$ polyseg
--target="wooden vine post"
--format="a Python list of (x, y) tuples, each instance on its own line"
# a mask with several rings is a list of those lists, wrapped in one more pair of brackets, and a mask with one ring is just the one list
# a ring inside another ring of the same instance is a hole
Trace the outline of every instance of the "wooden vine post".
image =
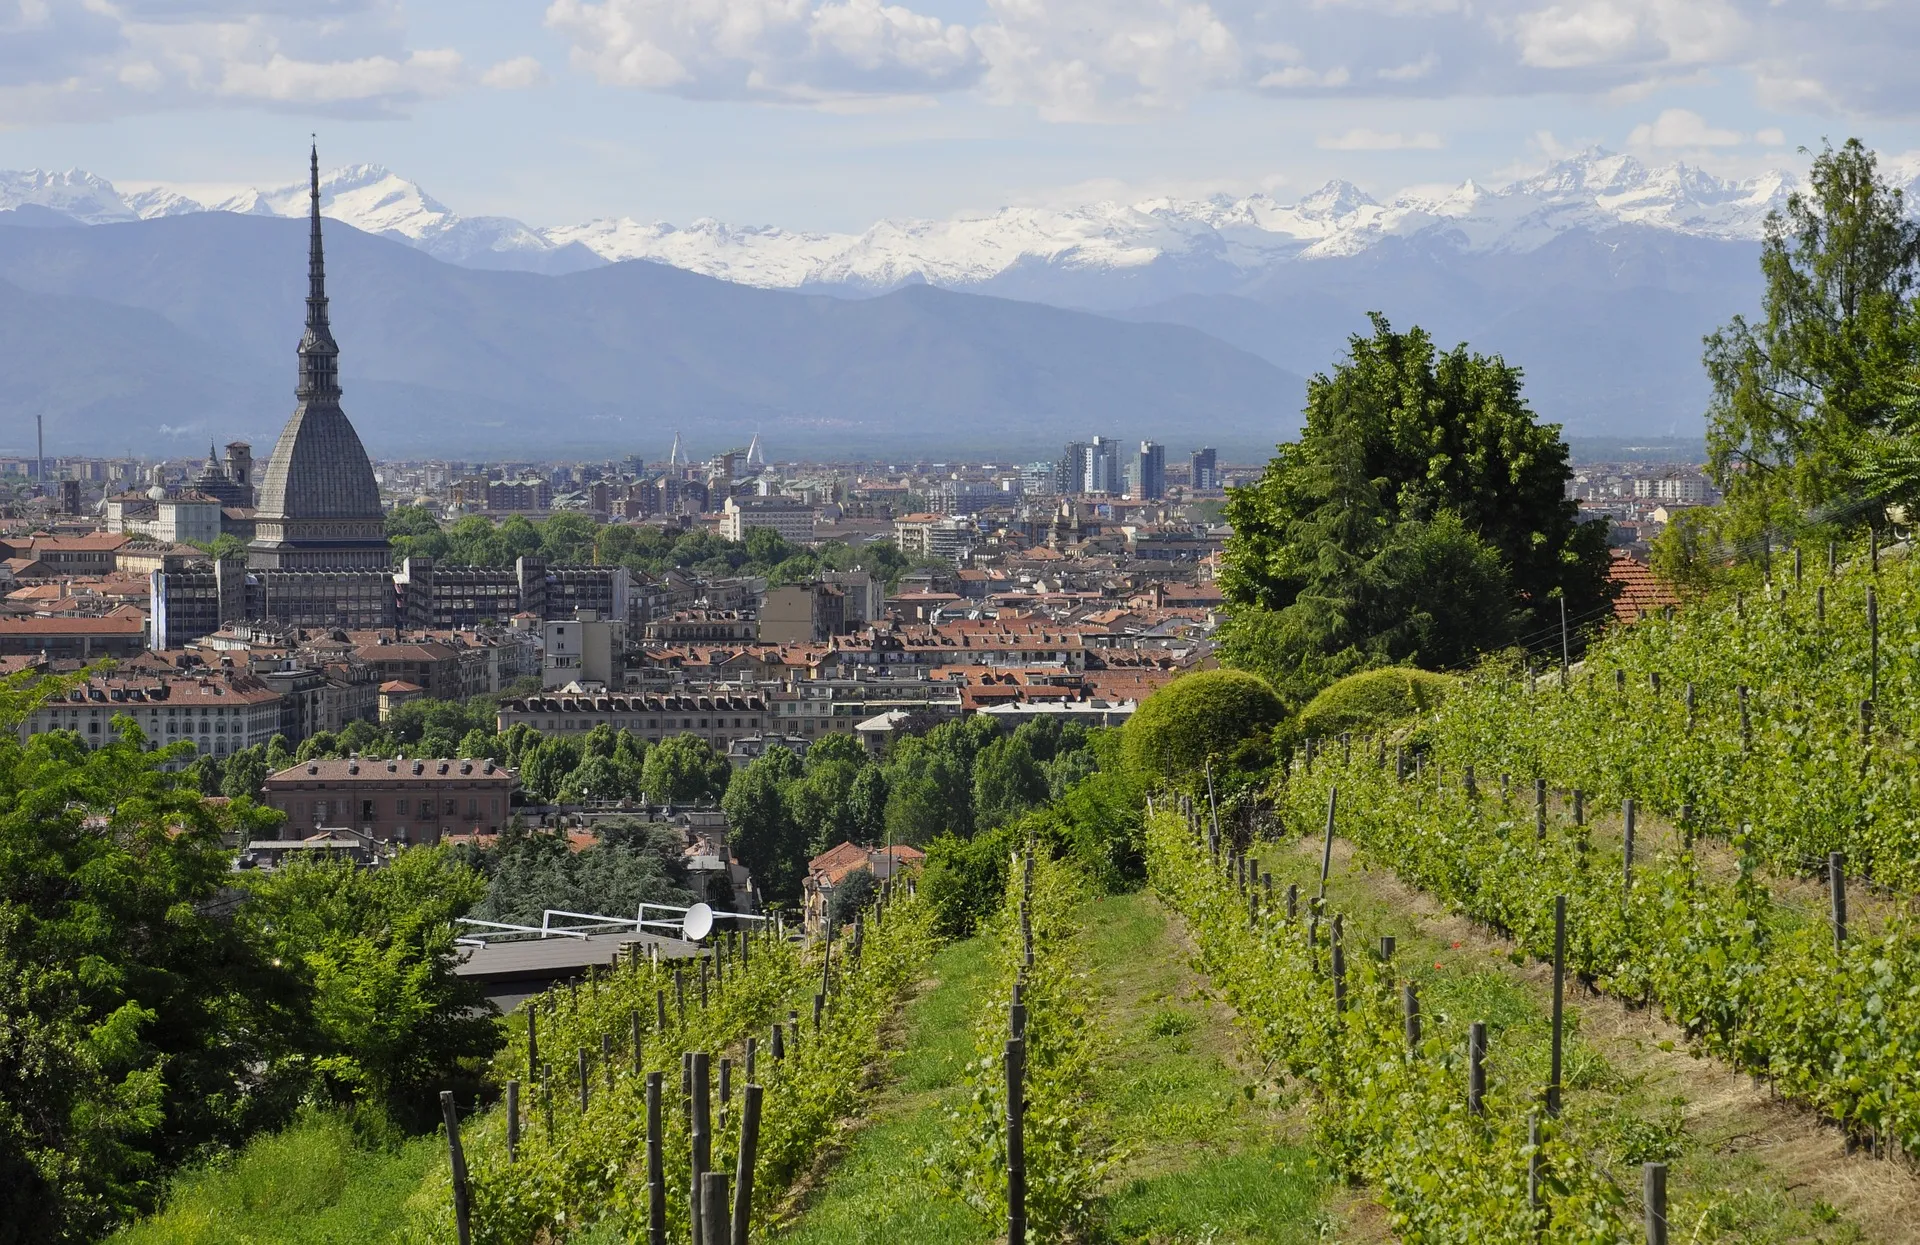
[(1481, 1020), (1470, 1023), (1468, 1045), (1469, 1080), (1468, 1085), (1468, 1107), (1470, 1114), (1480, 1118), (1485, 1115), (1486, 1074), (1485, 1065), (1487, 1046), (1487, 1024)]
[(1554, 914), (1554, 947), (1549, 1080), (1546, 1093), (1546, 1108), (1549, 1115), (1557, 1117), (1561, 1112), (1563, 1058), (1566, 925), (1566, 896), (1556, 896)]
[(1643, 1166), (1645, 1221), (1645, 1238), (1648, 1245), (1668, 1245), (1667, 1188), (1668, 1166), (1663, 1162), (1647, 1162)]
[(511, 1079), (507, 1082), (505, 1107), (507, 1115), (506, 1138), (508, 1160), (510, 1164), (517, 1160), (517, 1152), (520, 1136), (520, 1121), (519, 1100), (520, 1080)]
[(1338, 791), (1337, 786), (1330, 786), (1327, 802), (1323, 859), (1321, 864), (1319, 897), (1323, 904), (1326, 897), (1329, 879), (1335, 825)]
[(1836, 954), (1843, 954), (1847, 935), (1847, 901), (1845, 885), (1845, 853), (1836, 851), (1829, 854), (1828, 863), (1833, 931)]
[(754, 1173), (763, 1094), (763, 1086), (749, 1082), (744, 1088), (743, 1110), (740, 1127), (738, 1156), (736, 1170), (731, 1245), (749, 1245), (749, 1237)]
[(457, 1234), (459, 1245), (471, 1245), (471, 1215), (468, 1173), (459, 1134), (459, 1119), (453, 1093), (449, 1091), (440, 1091), (440, 1103), (447, 1131), (452, 1181), (453, 1200)]
[(1027, 1240), (1026, 1175), (1024, 1156), (1024, 1040), (1010, 1037), (1005, 1046), (1005, 1065), (1007, 1100), (1007, 1159), (1008, 1241), (1013, 1245), (1021, 1245)]
[(662, 1073), (650, 1072), (646, 1080), (646, 1100), (649, 1245), (667, 1245), (666, 1189), (665, 1185), (662, 1104)]

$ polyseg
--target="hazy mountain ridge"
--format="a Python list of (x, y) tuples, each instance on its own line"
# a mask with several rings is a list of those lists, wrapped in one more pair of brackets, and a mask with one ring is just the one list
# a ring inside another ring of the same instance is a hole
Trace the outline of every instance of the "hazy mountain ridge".
[[(471, 456), (572, 452), (664, 454), (676, 431), (713, 448), (760, 432), (773, 452), (915, 454), (931, 447), (1038, 458), (1088, 433), (1168, 439), (1184, 433), (1257, 452), (1297, 428), (1301, 378), (1184, 325), (1125, 322), (1081, 312), (919, 286), (864, 300), (740, 286), (650, 263), (619, 263), (561, 276), (457, 267), (382, 238), (334, 225), (327, 232), (328, 281), (348, 412), (376, 453)], [(174, 450), (238, 436), (269, 444), (290, 410), (305, 283), (304, 225), (272, 214), (196, 213), (82, 228), (0, 228), (0, 427), (16, 439), (35, 413), (97, 447)]]

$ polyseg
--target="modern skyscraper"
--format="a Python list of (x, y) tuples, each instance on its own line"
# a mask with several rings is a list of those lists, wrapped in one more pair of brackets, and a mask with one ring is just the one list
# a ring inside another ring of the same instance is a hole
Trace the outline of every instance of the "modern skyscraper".
[(1211, 447), (1203, 447), (1192, 452), (1190, 458), (1190, 486), (1196, 490), (1212, 490), (1220, 487), (1215, 449)]
[(330, 332), (324, 270), (316, 146), (311, 155), (309, 289), (305, 330), (298, 347), (297, 407), (283, 429), (260, 483), (255, 538), (249, 548), (249, 565), (257, 569), (310, 570), (387, 569), (392, 564), (378, 488), (365, 448), (340, 406), (338, 347)]
[(1087, 448), (1082, 483), (1082, 492), (1117, 494), (1124, 491), (1123, 459), (1118, 442), (1108, 437), (1096, 436)]
[(1128, 465), (1127, 480), (1129, 496), (1137, 500), (1155, 500), (1165, 496), (1164, 460), (1164, 448), (1160, 443), (1142, 440), (1137, 451), (1131, 457)]

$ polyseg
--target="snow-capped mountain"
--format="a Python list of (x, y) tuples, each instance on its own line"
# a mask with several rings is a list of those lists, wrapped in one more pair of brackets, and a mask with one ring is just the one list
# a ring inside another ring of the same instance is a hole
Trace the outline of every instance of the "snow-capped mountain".
[[(1264, 195), (1097, 203), (1066, 209), (1019, 207), (943, 220), (883, 220), (858, 233), (813, 233), (700, 219), (684, 227), (623, 217), (540, 229), (506, 217), (463, 217), (413, 183), (378, 165), (355, 165), (328, 173), (321, 182), (324, 214), (465, 266), (568, 270), (616, 260), (645, 259), (742, 284), (779, 288), (821, 286), (873, 291), (919, 282), (962, 288), (987, 285), (1031, 269), (1119, 275), (1155, 268), (1205, 269), (1214, 283), (1290, 261), (1359, 255), (1391, 238), (1427, 237), (1473, 252), (1527, 253), (1570, 231), (1636, 225), (1702, 238), (1752, 240), (1798, 182), (1797, 174), (1778, 170), (1736, 182), (1681, 163), (1652, 168), (1629, 156), (1594, 150), (1555, 164), (1536, 175), (1493, 189), (1469, 180), (1449, 189), (1416, 188), (1381, 203), (1350, 183), (1335, 181), (1289, 204)], [(0, 173), (0, 210), (32, 203), (91, 225), (203, 210), (297, 217), (308, 209), (306, 183), (251, 191), (204, 205), (163, 186), (124, 196), (103, 178), (77, 171)], [(1889, 167), (1905, 183), (1920, 170)]]

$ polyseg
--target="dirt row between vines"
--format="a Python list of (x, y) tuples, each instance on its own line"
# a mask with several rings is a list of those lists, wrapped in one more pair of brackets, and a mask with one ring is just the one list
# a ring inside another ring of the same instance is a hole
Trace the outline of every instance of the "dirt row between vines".
[[(1685, 1033), (1653, 1008), (1635, 1007), (1569, 982), (1568, 1002), (1579, 1010), (1579, 1035), (1625, 1073), (1644, 1077), (1650, 1088), (1682, 1099), (1688, 1133), (1720, 1154), (1739, 1155), (1758, 1163), (1792, 1198), (1807, 1204), (1824, 1203), (1873, 1241), (1920, 1242), (1920, 1176), (1904, 1161), (1878, 1158), (1849, 1148), (1840, 1130), (1809, 1111), (1777, 1097), (1765, 1083), (1710, 1056), (1690, 1054)], [(1429, 894), (1406, 885), (1392, 871), (1357, 863), (1352, 843), (1335, 838), (1334, 862), (1348, 884), (1361, 887), (1404, 912), (1426, 936), (1475, 952), (1527, 984), (1543, 1001), (1551, 999), (1552, 967), (1539, 961), (1513, 964), (1514, 944), (1485, 926), (1448, 911)], [(1323, 843), (1309, 839), (1296, 841), (1295, 849), (1318, 858)]]

